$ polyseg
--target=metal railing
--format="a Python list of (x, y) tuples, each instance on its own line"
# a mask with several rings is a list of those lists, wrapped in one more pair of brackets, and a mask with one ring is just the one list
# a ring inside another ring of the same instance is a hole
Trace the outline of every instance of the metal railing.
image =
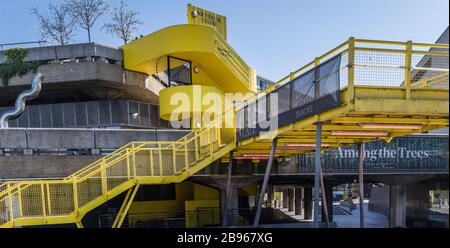
[[(203, 207), (195, 210), (185, 211), (159, 212), (140, 214), (127, 214), (127, 220), (122, 227), (125, 228), (211, 228), (222, 227), (224, 213), (220, 208), (214, 207)], [(255, 217), (256, 209), (252, 208), (241, 208), (237, 209), (229, 209), (227, 212), (228, 226), (250, 226)], [(262, 212), (261, 219), (261, 224), (293, 223), (297, 221), (283, 215), (280, 211), (270, 208), (264, 208)], [(115, 214), (103, 214), (98, 216), (98, 227), (101, 228), (112, 228), (111, 227), (116, 216)]]
[[(279, 106), (278, 110), (279, 120), (285, 120), (284, 113), (292, 115), (292, 111), (300, 112), (313, 102), (334, 94), (337, 104), (342, 104), (338, 101), (342, 98), (334, 93), (346, 90), (345, 103), (352, 103), (355, 98), (355, 88), (395, 88), (403, 90), (402, 98), (411, 99), (411, 90), (427, 88), (443, 88), (448, 90), (448, 75), (449, 71), (448, 60), (448, 44), (436, 44), (414, 43), (410, 41), (403, 42), (359, 39), (352, 38), (321, 56), (317, 57), (309, 63), (285, 77), (259, 94), (249, 99), (244, 103), (237, 107), (237, 121), (244, 123), (246, 127), (259, 120), (248, 117), (243, 112), (257, 112), (257, 100), (264, 98), (270, 99), (271, 93), (278, 93)], [(257, 135), (258, 131), (246, 130), (237, 130), (250, 135), (244, 135), (243, 139)], [(317, 114), (328, 109), (318, 109), (312, 113)], [(265, 116), (270, 117), (275, 114), (269, 112)], [(279, 127), (289, 124), (281, 122)], [(309, 116), (300, 116), (301, 120)], [(291, 123), (297, 120), (290, 120)]]

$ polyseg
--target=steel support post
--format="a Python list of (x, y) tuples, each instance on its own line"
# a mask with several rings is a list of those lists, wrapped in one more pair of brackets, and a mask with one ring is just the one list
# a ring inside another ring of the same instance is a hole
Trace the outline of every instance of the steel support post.
[(316, 151), (315, 156), (314, 177), (314, 220), (313, 227), (315, 228), (319, 228), (319, 202), (320, 182), (321, 160), (321, 142), (322, 124), (320, 123), (316, 123)]
[(364, 228), (364, 180), (363, 175), (364, 155), (364, 144), (359, 144), (359, 188), (360, 208), (360, 227), (363, 228)]
[(122, 204), (121, 208), (120, 208), (115, 220), (113, 223), (112, 228), (119, 228), (121, 227), (130, 207), (139, 188), (139, 185), (136, 185), (128, 191), (123, 203)]
[(227, 222), (228, 215), (227, 217), (228, 207), (231, 195), (231, 180), (233, 161), (233, 151), (231, 151), (229, 157), (228, 173), (226, 189), (226, 193), (224, 206), (223, 213), (222, 226), (226, 228), (228, 220)]
[(273, 161), (275, 155), (278, 138), (274, 138), (272, 142), (272, 144), (269, 158), (265, 174), (261, 191), (259, 195), (257, 210), (254, 221), (253, 226), (258, 226), (262, 209), (263, 199), (264, 201), (264, 196), (266, 192), (269, 178)]
[(322, 209), (323, 213), (325, 216), (326, 217), (321, 219), (325, 219), (326, 226), (328, 229), (329, 225), (329, 217), (327, 201), (327, 197), (325, 189), (324, 179), (322, 167), (321, 165), (320, 170), (320, 179), (322, 199)]

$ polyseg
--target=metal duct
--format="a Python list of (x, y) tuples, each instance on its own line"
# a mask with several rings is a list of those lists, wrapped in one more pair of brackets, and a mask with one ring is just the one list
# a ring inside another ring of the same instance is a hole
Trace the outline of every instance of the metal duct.
[(15, 108), (11, 110), (8, 110), (1, 116), (0, 121), (0, 128), (8, 128), (8, 121), (17, 118), (24, 112), (25, 108), (25, 102), (32, 99), (36, 98), (39, 94), (41, 90), (44, 77), (42, 73), (38, 72), (33, 79), (32, 84), (32, 88), (28, 90), (23, 91), (17, 98), (15, 104)]

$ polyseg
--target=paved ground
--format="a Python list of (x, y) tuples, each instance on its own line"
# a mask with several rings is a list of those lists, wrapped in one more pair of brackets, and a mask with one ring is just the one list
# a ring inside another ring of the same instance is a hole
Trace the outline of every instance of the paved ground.
[[(388, 217), (383, 215), (379, 213), (373, 212), (368, 210), (368, 201), (364, 201), (364, 208), (365, 228), (385, 228), (389, 227), (389, 222)], [(360, 215), (359, 202), (355, 209), (351, 211), (351, 215), (333, 215), (334, 220), (337, 224), (338, 228), (360, 228)]]
[[(344, 207), (336, 206), (339, 204), (335, 203), (333, 210), (333, 218), (336, 223), (338, 228), (360, 228), (360, 218), (359, 203), (356, 204), (356, 208), (350, 212), (348, 208)], [(374, 212), (368, 210), (368, 201), (364, 201), (364, 206), (365, 228), (385, 228), (389, 227), (389, 223), (387, 217), (381, 214)], [(290, 212), (285, 208), (279, 209), (289, 216), (300, 221), (305, 222), (303, 215), (294, 215), (294, 212)], [(306, 222), (310, 222), (313, 220), (306, 220)]]

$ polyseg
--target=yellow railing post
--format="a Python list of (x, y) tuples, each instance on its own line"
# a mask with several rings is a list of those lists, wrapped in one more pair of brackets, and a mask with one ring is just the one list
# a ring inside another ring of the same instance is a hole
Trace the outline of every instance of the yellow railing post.
[(411, 97), (411, 73), (412, 53), (412, 41), (407, 41), (406, 47), (405, 60), (405, 66), (404, 71), (405, 69), (404, 78), (405, 99), (410, 99)]
[(43, 217), (45, 218), (47, 214), (46, 215), (46, 210), (45, 197), (44, 184), (42, 183), (40, 184), (41, 188), (41, 197), (42, 207)]
[(19, 217), (23, 217), (23, 212), (22, 199), (21, 194), (20, 183), (18, 186), (18, 197), (19, 213)]
[(196, 130), (194, 136), (195, 153), (195, 158), (197, 162), (199, 159), (199, 152), (200, 154), (199, 148), (198, 141), (200, 141), (200, 134), (199, 136)]
[(125, 149), (126, 155), (127, 171), (127, 178), (130, 179), (131, 179), (131, 175), (130, 162), (130, 152), (129, 154), (130, 149), (128, 148)]
[(135, 145), (136, 144), (132, 143), (132, 152), (131, 156), (132, 155), (133, 175), (134, 179), (136, 179), (137, 175), (137, 171), (136, 156), (135, 158), (136, 150)]
[(184, 152), (185, 162), (184, 160), (185, 166), (186, 174), (188, 174), (189, 166), (188, 150), (188, 144), (186, 136), (185, 138), (184, 148)]
[(154, 168), (153, 153), (152, 149), (151, 147), (149, 151), (150, 157), (150, 168), (151, 176), (154, 176)]
[(74, 204), (74, 212), (77, 213), (79, 205), (78, 198), (78, 189), (77, 185), (76, 178), (74, 178), (73, 181), (72, 185), (73, 187)]
[(175, 172), (177, 172), (176, 167), (176, 146), (175, 141), (172, 146), (172, 151), (173, 155), (172, 153), (173, 169), (173, 175), (174, 175), (178, 174)]
[(11, 191), (10, 187), (11, 188), (9, 181), (7, 184), (8, 196), (8, 200), (9, 202), (8, 206), (9, 216), (9, 220), (13, 223), (14, 220), (13, 207), (12, 205), (13, 203)]
[(210, 157), (214, 156), (213, 155), (213, 147), (212, 136), (211, 131), (212, 131), (211, 129), (207, 129), (207, 135), (210, 152), (208, 153), (210, 153)]
[(107, 193), (108, 189), (107, 184), (107, 179), (106, 166), (104, 158), (101, 162), (101, 183), (102, 193), (104, 197), (107, 197)]
[(355, 59), (355, 39), (354, 37), (350, 37), (348, 43), (348, 84), (347, 88), (348, 92), (348, 103), (352, 103), (354, 100), (354, 85), (355, 73), (354, 69)]
[(50, 215), (52, 215), (51, 207), (52, 203), (51, 205), (50, 187), (48, 183), (46, 185), (46, 189), (47, 201), (48, 215), (52, 216)]
[(158, 143), (158, 149), (159, 155), (158, 153), (159, 163), (160, 175), (162, 178), (163, 174), (163, 167), (162, 162), (163, 162), (162, 158), (162, 154), (161, 145), (162, 144)]

